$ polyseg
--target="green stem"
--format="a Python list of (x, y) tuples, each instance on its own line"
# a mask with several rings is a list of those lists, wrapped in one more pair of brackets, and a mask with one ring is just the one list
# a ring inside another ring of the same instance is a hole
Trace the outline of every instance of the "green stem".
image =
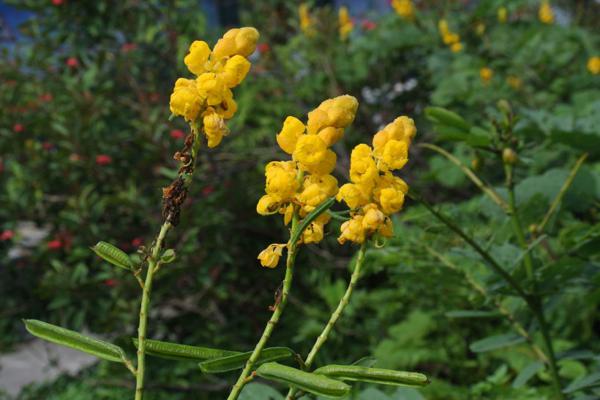
[[(348, 304), (354, 288), (359, 280), (362, 266), (363, 265), (366, 251), (367, 244), (365, 241), (361, 246), (357, 256), (357, 260), (348, 286), (336, 309), (335, 309), (325, 327), (317, 339), (304, 362), (306, 369), (310, 368), (317, 354), (321, 348), (326, 342), (331, 331), (342, 314), (345, 308)], [(294, 388), (291, 388), (288, 393), (286, 400), (293, 400), (298, 390)]]
[(556, 398), (561, 400), (565, 398), (565, 397), (562, 391), (562, 387), (558, 371), (556, 358), (547, 322), (542, 307), (539, 303), (536, 303), (532, 310), (540, 326), (540, 330), (542, 334), (542, 338), (548, 355), (548, 362), (552, 376), (553, 384), (556, 394)]
[(522, 224), (517, 209), (514, 188), (513, 173), (513, 169), (512, 165), (505, 163), (504, 166), (506, 178), (506, 184), (508, 192), (509, 204), (509, 212), (514, 232), (517, 237), (518, 243), (525, 253), (523, 259), (528, 279), (533, 281), (533, 264), (532, 260), (525, 237)]
[(138, 338), (137, 363), (136, 382), (135, 400), (142, 400), (144, 387), (145, 365), (145, 343), (147, 328), (147, 323), (148, 311), (153, 280), (153, 275), (157, 266), (159, 265), (159, 258), (162, 244), (167, 233), (172, 226), (169, 222), (165, 222), (161, 227), (159, 234), (151, 251), (143, 291), (139, 315)]
[[(243, 370), (228, 396), (227, 400), (234, 400), (238, 398), (244, 386), (252, 377), (250, 376), (255, 364), (279, 320), (286, 306), (293, 278), (293, 272), (297, 250), (297, 243), (288, 242), (288, 247), (286, 263), (286, 269), (281, 296), (276, 302), (273, 313), (265, 328), (261, 337), (254, 349)], [(292, 222), (291, 232), (294, 233), (298, 225), (298, 218), (297, 211), (295, 211)]]

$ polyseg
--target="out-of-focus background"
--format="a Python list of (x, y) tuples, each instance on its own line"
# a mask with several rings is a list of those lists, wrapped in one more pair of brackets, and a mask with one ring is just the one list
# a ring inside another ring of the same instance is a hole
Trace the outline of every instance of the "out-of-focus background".
[[(187, 126), (180, 118), (169, 121), (169, 97), (176, 77), (189, 75), (182, 60), (190, 43), (198, 38), (213, 44), (229, 26), (255, 26), (261, 33), (250, 74), (235, 94), (240, 109), (230, 123), (231, 133), (217, 150), (201, 150), (198, 173), (180, 223), (168, 243), (177, 249), (177, 261), (161, 271), (154, 288), (149, 337), (240, 350), (249, 350), (260, 335), (284, 269), (261, 269), (255, 255), (269, 243), (283, 241), (287, 231), (277, 218), (259, 217), (254, 209), (264, 187), (264, 164), (283, 157), (274, 138), (288, 114), (302, 118), (324, 99), (348, 92), (361, 102), (356, 120), (335, 150), (338, 154), (337, 177), (347, 176), (349, 151), (399, 115), (414, 117), (418, 130), (416, 142), (436, 142), (495, 186), (503, 186), (502, 168), (492, 154), (469, 146), (469, 137), (440, 133), (423, 114), (426, 105), (442, 106), (459, 114), (472, 124), (488, 128), (501, 118), (496, 102), (504, 98), (519, 118), (514, 130), (520, 141), (517, 195), (526, 227), (542, 218), (580, 154), (590, 154), (549, 225), (549, 273), (550, 322), (558, 351), (581, 351), (560, 361), (563, 382), (588, 382), (570, 395), (580, 399), (597, 399), (600, 366), (600, 224), (600, 68), (589, 61), (600, 54), (600, 4), (590, 0), (550, 1), (554, 22), (540, 21), (538, 0), (415, 0), (416, 17), (407, 19), (386, 1), (309, 1), (311, 29), (302, 30), (296, 1), (206, 0), (3, 0), (0, 5), (0, 399), (124, 399), (133, 392), (127, 369), (36, 341), (23, 328), (21, 318), (36, 318), (128, 345), (137, 325), (139, 286), (125, 271), (115, 270), (93, 254), (88, 247), (103, 239), (131, 253), (152, 241), (160, 222), (161, 188), (169, 183), (177, 166), (171, 154), (182, 146)], [(510, 324), (493, 311), (495, 306), (464, 280), (465, 270), (482, 287), (494, 291), (498, 282), (472, 251), (410, 199), (395, 221), (395, 235), (384, 248), (368, 253), (366, 272), (347, 311), (317, 362), (350, 363), (366, 356), (376, 357), (380, 366), (424, 371), (434, 382), (422, 391), (359, 385), (353, 395), (356, 399), (550, 399), (548, 373), (535, 370), (525, 378), (521, 373), (532, 361), (525, 344), (513, 343), (495, 351), (478, 351), (469, 344), (510, 331)], [(442, 207), (502, 261), (511, 265), (520, 254), (505, 218), (448, 158), (415, 145), (402, 177), (431, 202)], [(308, 246), (299, 259), (291, 302), (270, 344), (291, 346), (304, 355), (345, 288), (354, 248), (335, 243), (337, 226), (331, 225), (329, 238), (318, 246)], [(202, 376), (195, 363), (177, 363), (151, 358), (148, 368), (148, 399), (222, 399), (236, 375)], [(460, 52), (446, 45), (438, 30), (438, 21), (444, 17), (460, 38)], [(338, 32), (338, 7), (348, 6), (354, 27), (345, 39)], [(255, 399), (277, 398), (267, 386), (255, 385)], [(456, 310), (489, 310), (470, 314)]]

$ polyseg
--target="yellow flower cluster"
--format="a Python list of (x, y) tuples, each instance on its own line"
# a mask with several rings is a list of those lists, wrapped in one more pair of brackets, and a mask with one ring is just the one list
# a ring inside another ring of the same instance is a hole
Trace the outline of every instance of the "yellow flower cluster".
[(508, 16), (508, 11), (506, 7), (500, 7), (497, 11), (497, 18), (499, 22), (503, 24), (507, 22)]
[(308, 4), (302, 3), (298, 9), (300, 25), (301, 30), (307, 35), (311, 37), (314, 33), (314, 29), (313, 26), (314, 24), (310, 13)]
[(543, 0), (539, 8), (538, 13), (538, 17), (541, 22), (545, 24), (553, 24), (554, 22), (554, 13), (548, 1), (544, 0)]
[(493, 70), (488, 67), (484, 67), (479, 70), (480, 77), (481, 79), (484, 84), (488, 84), (491, 80), (493, 76)]
[(416, 128), (412, 119), (402, 115), (385, 127), (374, 136), (372, 141), (373, 147), (361, 143), (352, 150), (350, 162), (350, 177), (351, 183), (346, 183), (341, 187), (337, 196), (337, 201), (344, 201), (351, 210), (351, 219), (342, 224), (338, 241), (341, 245), (347, 241), (358, 243), (362, 243), (374, 234), (378, 234), (384, 237), (391, 237), (393, 233), (393, 228), (390, 216), (402, 208), (405, 195), (408, 191), (408, 185), (401, 179), (393, 175), (392, 171), (400, 169), (408, 162), (408, 151), (413, 138), (416, 133)]
[(190, 72), (196, 75), (196, 79), (178, 78), (169, 102), (172, 114), (184, 117), (187, 122), (195, 122), (201, 117), (209, 147), (216, 147), (229, 132), (224, 120), (232, 118), (237, 109), (231, 89), (240, 84), (250, 69), (250, 64), (247, 57), (254, 52), (259, 35), (258, 31), (251, 27), (230, 29), (216, 44), (212, 51), (207, 43), (203, 41), (194, 41), (191, 45), (184, 61)]
[(415, 16), (415, 11), (414, 6), (412, 0), (392, 0), (391, 3), (392, 6), (398, 15), (402, 18), (406, 20), (413, 20)]
[(460, 41), (460, 37), (458, 34), (451, 31), (447, 22), (445, 19), (441, 19), (438, 23), (438, 28), (442, 38), (443, 42), (448, 46), (449, 46), (452, 52), (460, 52), (463, 47), (462, 43)]
[(591, 74), (596, 75), (600, 74), (600, 56), (592, 56), (594, 57), (590, 57), (587, 63), (587, 68), (588, 70)]
[(346, 40), (349, 35), (352, 31), (354, 26), (353, 22), (349, 14), (348, 8), (344, 6), (340, 7), (338, 16), (339, 22), (339, 35), (342, 40)]
[[(338, 191), (338, 180), (331, 175), (336, 163), (337, 157), (330, 147), (343, 137), (345, 128), (353, 122), (358, 106), (357, 99), (347, 94), (331, 99), (325, 100), (315, 109), (308, 113), (307, 125), (291, 115), (286, 118), (282, 128), (276, 138), (281, 149), (293, 158), (289, 161), (273, 161), (267, 164), (265, 172), (266, 179), (265, 194), (257, 203), (257, 212), (263, 216), (277, 213), (283, 214), (286, 225), (291, 221), (294, 213), (303, 218), (325, 200), (336, 195)], [(324, 227), (331, 217), (327, 214), (322, 214), (307, 227), (300, 239), (303, 244), (316, 243), (322, 240), (324, 233)], [(258, 256), (263, 266), (272, 268), (276, 266), (284, 245), (272, 244)]]

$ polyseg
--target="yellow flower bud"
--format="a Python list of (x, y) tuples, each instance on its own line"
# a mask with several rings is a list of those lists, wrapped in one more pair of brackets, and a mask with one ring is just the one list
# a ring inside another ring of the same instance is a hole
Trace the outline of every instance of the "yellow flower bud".
[(590, 73), (594, 75), (596, 75), (600, 74), (600, 56), (596, 56), (589, 58), (589, 59), (587, 63), (587, 68)]
[(259, 200), (256, 207), (257, 213), (261, 215), (270, 215), (276, 213), (280, 207), (280, 203), (276, 201), (276, 199), (271, 196), (267, 194), (262, 196)]
[(337, 128), (345, 128), (353, 122), (358, 106), (358, 102), (355, 97), (348, 95), (343, 95), (334, 98), (325, 100), (314, 110), (308, 113), (308, 119), (307, 128), (309, 134), (317, 134), (320, 130), (330, 126)]
[(207, 43), (203, 41), (194, 41), (190, 46), (188, 54), (185, 56), (184, 61), (190, 72), (196, 75), (200, 75), (206, 71), (206, 64), (209, 58), (211, 52), (209, 47)]
[(347, 204), (350, 209), (355, 209), (367, 204), (369, 200), (366, 194), (358, 184), (347, 183), (340, 188), (336, 198), (339, 201), (343, 201)]
[(480, 69), (480, 77), (484, 84), (488, 84), (491, 80), (493, 76), (493, 72), (490, 68), (486, 67), (484, 67)]
[(209, 109), (203, 118), (203, 122), (204, 132), (207, 138), (208, 142), (208, 147), (213, 148), (219, 145), (225, 135), (226, 136), (229, 132), (229, 130), (225, 123), (224, 119), (217, 113)]
[(282, 254), (283, 250), (286, 246), (286, 244), (270, 244), (267, 248), (260, 252), (257, 258), (260, 262), (263, 267), (272, 268), (276, 267)]
[(226, 89), (223, 95), (223, 101), (215, 107), (217, 112), (225, 119), (231, 119), (234, 115), (238, 108), (237, 104), (233, 98), (233, 94), (230, 89)]
[(336, 128), (331, 126), (323, 129), (319, 131), (318, 135), (326, 144), (329, 147), (336, 143), (343, 137), (344, 133), (344, 128)]
[(379, 197), (379, 202), (382, 210), (386, 215), (390, 215), (397, 212), (402, 208), (404, 201), (404, 197), (405, 197), (403, 192), (393, 187), (389, 187), (381, 190)]
[(395, 140), (391, 140), (386, 143), (383, 150), (379, 165), (379, 169), (382, 171), (394, 170), (402, 168), (406, 164), (408, 160), (408, 144), (404, 141)]
[(338, 15), (339, 22), (339, 35), (342, 40), (346, 40), (349, 35), (352, 31), (354, 25), (350, 17), (349, 12), (347, 7), (343, 6), (339, 8), (339, 17)]
[(227, 87), (231, 88), (236, 86), (240, 84), (246, 76), (249, 70), (251, 65), (249, 61), (241, 55), (236, 55), (231, 58), (227, 60), (222, 73), (223, 79)]
[(289, 201), (294, 197), (299, 185), (296, 178), (297, 173), (293, 162), (280, 162), (274, 161), (267, 164), (265, 173), (266, 179), (266, 185), (265, 189), (266, 193), (270, 195), (277, 201), (282, 203)]
[(227, 89), (223, 80), (220, 76), (214, 73), (204, 73), (197, 78), (196, 83), (198, 91), (202, 97), (206, 98), (207, 103), (209, 106), (218, 105), (223, 102), (223, 101), (227, 95)]
[(312, 173), (320, 175), (329, 174), (333, 169), (335, 167), (336, 157), (335, 153), (328, 149), (324, 141), (319, 137), (315, 135), (303, 135), (298, 140), (293, 153), (293, 159), (299, 162), (302, 168)]
[(299, 138), (304, 134), (305, 128), (304, 124), (298, 119), (292, 116), (288, 116), (284, 122), (282, 129), (276, 137), (277, 142), (283, 151), (289, 154), (293, 154), (295, 148)]
[(365, 232), (362, 226), (363, 216), (361, 215), (355, 215), (353, 218), (343, 223), (340, 228), (341, 234), (338, 238), (338, 242), (343, 245), (346, 241), (350, 241), (356, 243), (363, 243), (365, 240)]
[(411, 0), (392, 0), (391, 4), (394, 9), (399, 16), (404, 19), (409, 20), (413, 20), (415, 12), (413, 4)]
[(458, 42), (453, 44), (452, 43), (451, 48), (450, 46), (452, 52), (457, 53), (463, 50), (463, 46), (461, 42)]
[(196, 87), (195, 82), (189, 79), (179, 78), (176, 82), (173, 92), (170, 98), (170, 109), (173, 114), (183, 116), (187, 121), (191, 121), (195, 120), (199, 112), (202, 101), (202, 98)]
[(239, 55), (245, 57), (247, 57), (254, 52), (259, 36), (258, 31), (252, 27), (239, 28), (231, 29), (218, 41), (213, 50), (213, 56), (218, 60), (228, 56)]
[(367, 232), (373, 233), (378, 230), (381, 225), (385, 222), (386, 218), (385, 214), (379, 210), (376, 204), (371, 203), (363, 207), (364, 217), (362, 221), (362, 228)]
[(378, 175), (377, 165), (372, 157), (372, 152), (371, 147), (365, 144), (359, 144), (352, 150), (350, 162), (350, 178), (353, 183), (359, 184), (372, 187), (374, 185)]
[(539, 8), (538, 15), (540, 21), (545, 24), (553, 24), (554, 20), (554, 13), (548, 1), (543, 1)]
[(324, 224), (314, 221), (303, 231), (302, 237), (302, 242), (306, 244), (314, 243), (318, 243), (323, 239), (324, 235)]

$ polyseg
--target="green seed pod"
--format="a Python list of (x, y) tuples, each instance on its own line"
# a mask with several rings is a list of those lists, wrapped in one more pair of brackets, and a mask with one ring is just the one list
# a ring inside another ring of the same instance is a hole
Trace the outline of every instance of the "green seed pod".
[(372, 368), (355, 365), (329, 365), (317, 369), (313, 373), (325, 375), (329, 377), (342, 380), (367, 382), (371, 383), (400, 386), (406, 386), (419, 387), (427, 385), (429, 381), (428, 377), (422, 373), (414, 372), (399, 371), (377, 368)]
[[(145, 339), (145, 353), (149, 355), (167, 359), (188, 360), (204, 360), (240, 354), (240, 352), (211, 348), (187, 345), (149, 339)], [(134, 347), (138, 348), (138, 339), (132, 339)]]
[(133, 263), (127, 254), (118, 248), (106, 242), (100, 241), (93, 247), (90, 248), (100, 257), (111, 264), (124, 269), (130, 270), (134, 268), (134, 264)]
[(263, 365), (256, 370), (257, 375), (265, 379), (279, 382), (298, 389), (321, 396), (336, 398), (342, 397), (349, 393), (351, 387), (347, 384), (338, 380), (332, 379), (320, 374), (306, 372), (298, 369), (272, 362)]
[[(239, 369), (242, 369), (252, 354), (252, 352), (247, 352), (216, 358), (210, 359), (199, 363), (201, 371), (205, 373), (221, 373)], [(291, 349), (284, 347), (275, 347), (263, 349), (255, 365), (259, 365), (263, 363), (294, 357), (294, 353)]]

